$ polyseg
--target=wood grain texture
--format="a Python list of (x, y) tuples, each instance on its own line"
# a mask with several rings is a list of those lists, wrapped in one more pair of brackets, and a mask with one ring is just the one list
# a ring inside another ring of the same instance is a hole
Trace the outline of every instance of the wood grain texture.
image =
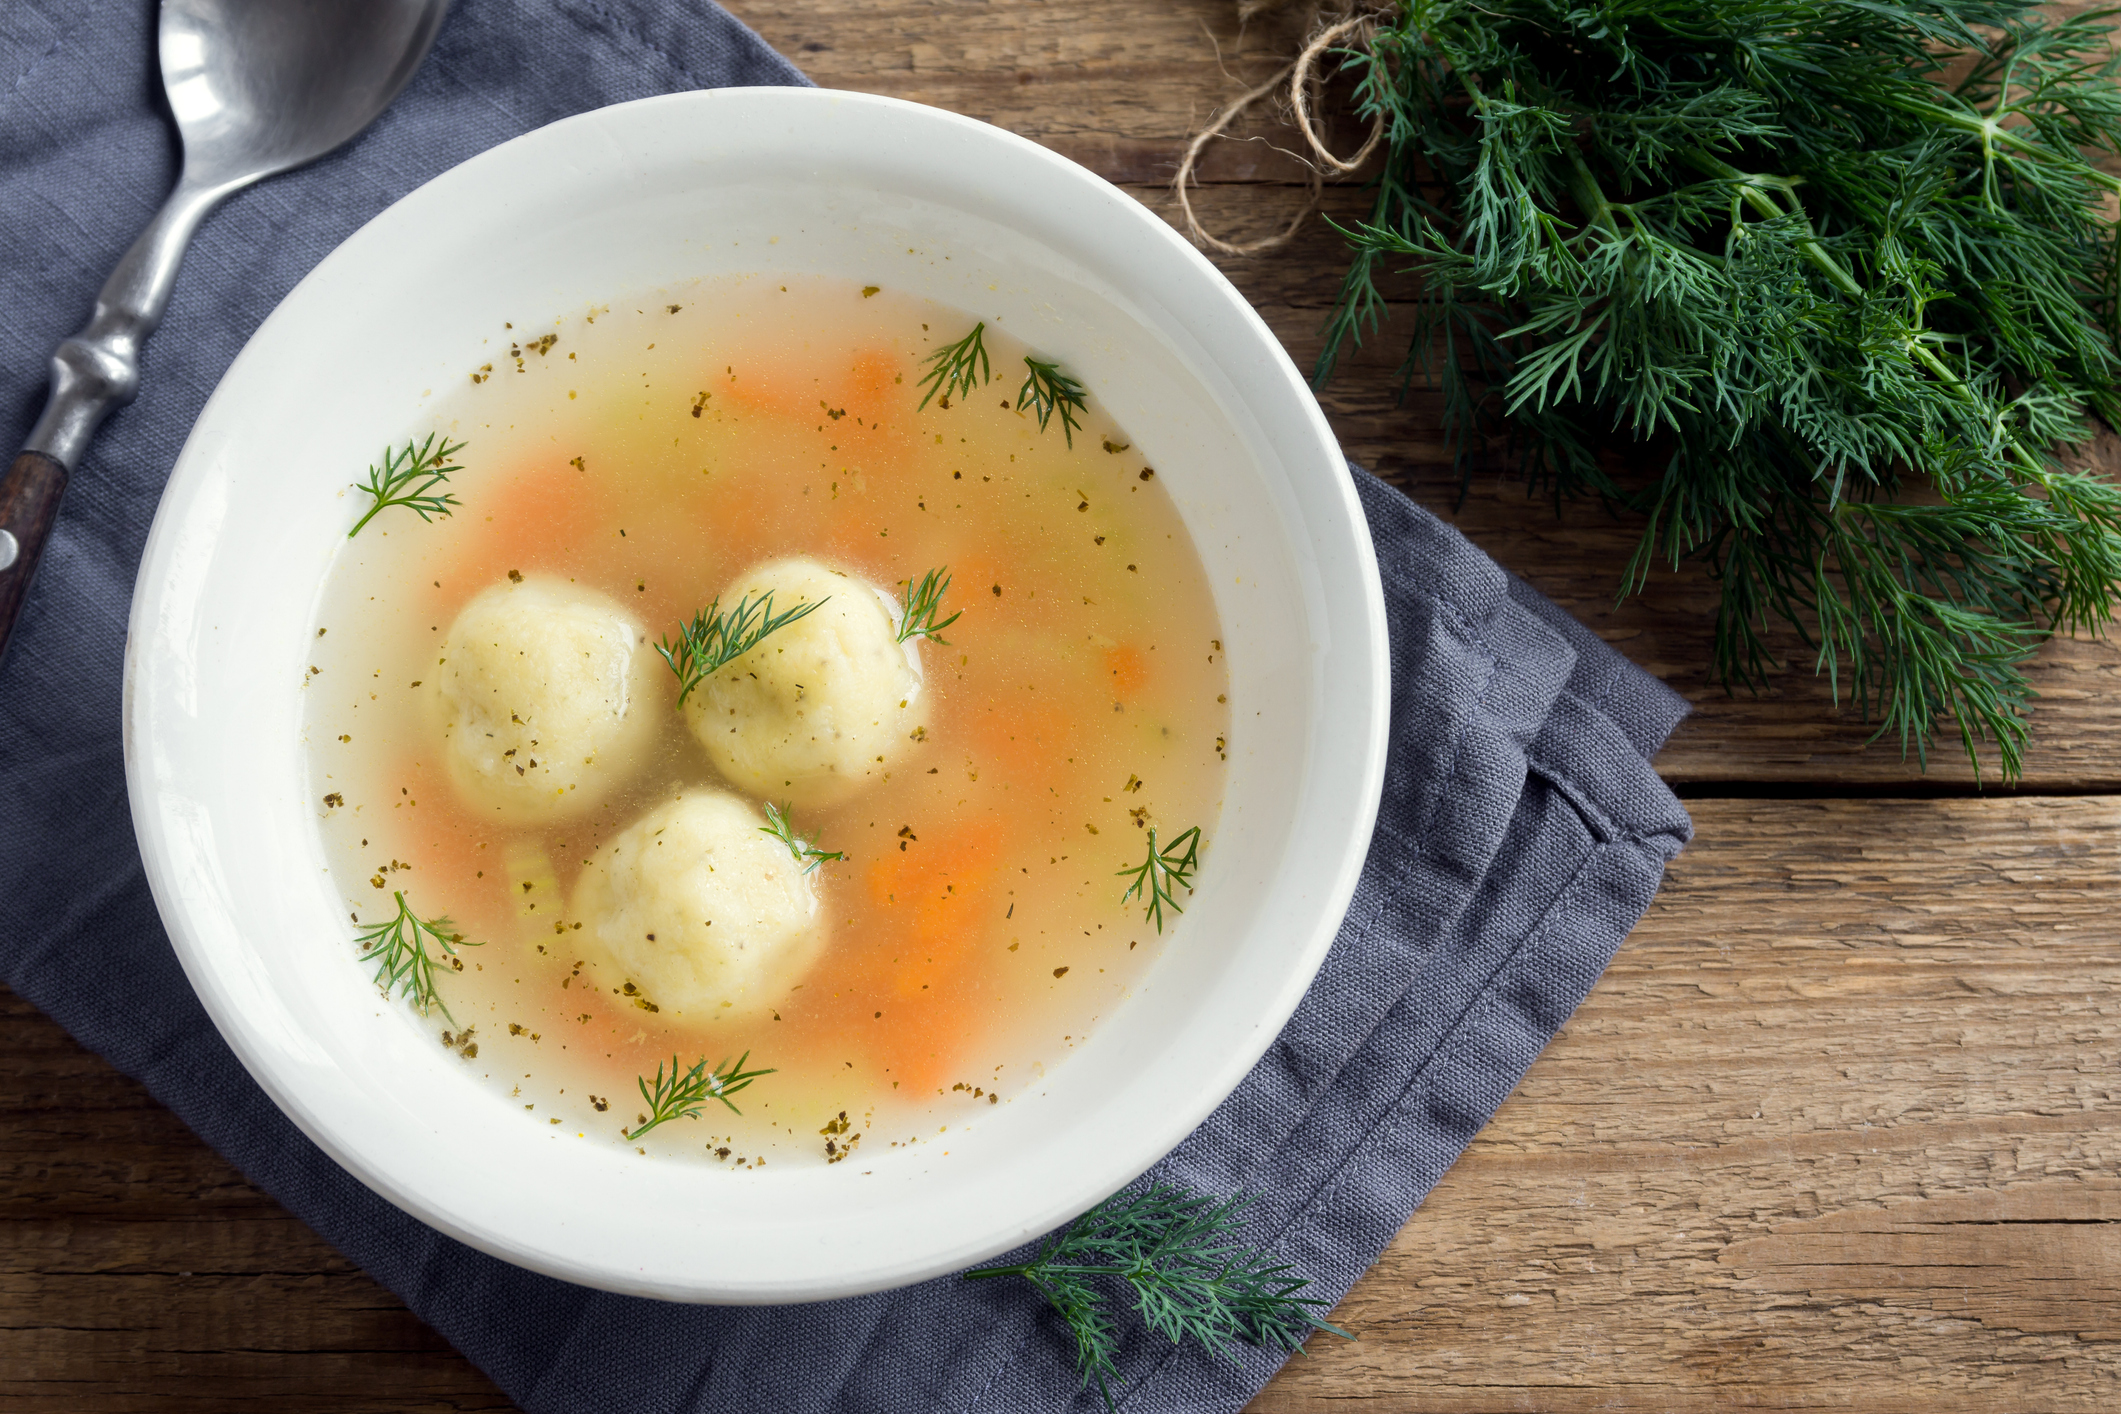
[(246, 1410), (427, 1414), (513, 1408), (483, 1376), (390, 1295), (242, 1177), (143, 1091), (18, 998), (0, 989), (0, 1411), (199, 1412)]
[[(1695, 801), (1699, 837), (1591, 997), (1337, 1315), (1361, 1340), (1319, 1340), (1259, 1397), (1262, 1414), (1357, 1408), (1383, 1411), (1841, 1409), (1872, 1411), (2113, 1409), (2121, 1399), (2121, 1087), (2121, 797), (2027, 800)], [(136, 1088), (12, 997), (0, 1009), (0, 1411), (268, 1407), (281, 1411), (501, 1409), (507, 1401), (389, 1297), (239, 1177)]]
[(1589, 999), (1339, 1313), (1360, 1343), (1313, 1342), (1314, 1359), (1291, 1364), (1254, 1407), (1281, 1414), (1365, 1404), (1392, 1411), (1834, 1409), (1873, 1411), (2113, 1409), (2121, 1400), (2121, 960), (2112, 919), (2121, 900), (2121, 799), (1694, 803), (1699, 837)]

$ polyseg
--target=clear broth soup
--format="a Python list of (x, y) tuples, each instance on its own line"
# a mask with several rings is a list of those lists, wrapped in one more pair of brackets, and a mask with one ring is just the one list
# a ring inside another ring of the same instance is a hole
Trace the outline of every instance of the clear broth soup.
[[(1073, 432), (1016, 405), (1028, 351), (990, 323), (983, 334), (993, 380), (921, 408), (930, 356), (969, 332), (977, 316), (832, 278), (726, 278), (492, 335), (489, 359), (397, 435), (461, 440), (453, 513), (425, 521), (407, 507), (385, 508), (343, 547), (320, 600), (306, 711), (307, 746), (326, 852), (350, 919), (347, 966), (368, 966), (352, 933), (394, 916), (398, 892), (421, 919), (446, 916), (465, 942), (421, 1023), (532, 1122), (592, 1141), (717, 1165), (870, 1162), (893, 1146), (941, 1141), (1032, 1086), (1086, 1037), (1156, 955), (1161, 932), (1125, 893), (1154, 828), (1165, 845), (1193, 826), (1211, 847), (1225, 782), (1226, 675), (1212, 591), (1176, 508), (1128, 433), (1102, 416), (1095, 387)], [(810, 962), (746, 1004), (670, 1008), (591, 944), (571, 910), (579, 877), (635, 820), (685, 791), (732, 790), (757, 811), (772, 802), (725, 781), (678, 707), (678, 676), (659, 660), (633, 710), (653, 715), (649, 744), (594, 808), (553, 823), (514, 823), (467, 795), (445, 763), (436, 681), (454, 620), (477, 594), (522, 578), (592, 588), (639, 621), (647, 654), (757, 565), (793, 556), (818, 560), (896, 603), (931, 570), (947, 570), (943, 640), (915, 638), (926, 708), (916, 728), (847, 799), (790, 814), (801, 835), (843, 855), (810, 872), (819, 938)], [(635, 1136), (657, 1070), (738, 1060), (765, 1073), (740, 1093)], [(348, 489), (349, 525), (371, 504)]]

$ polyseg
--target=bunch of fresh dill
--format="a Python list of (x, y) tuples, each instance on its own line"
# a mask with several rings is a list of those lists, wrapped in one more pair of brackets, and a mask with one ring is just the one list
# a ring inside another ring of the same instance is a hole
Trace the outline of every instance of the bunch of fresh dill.
[(1174, 1184), (1160, 1182), (1107, 1199), (1050, 1238), (1033, 1261), (968, 1271), (967, 1280), (1017, 1276), (1032, 1282), (1059, 1315), (1076, 1344), (1079, 1373), (1085, 1386), (1094, 1384), (1110, 1409), (1121, 1333), (1105, 1306), (1105, 1285), (1124, 1286), (1145, 1326), (1176, 1344), (1191, 1339), (1216, 1354), (1232, 1354), (1236, 1342), (1296, 1352), (1314, 1329), (1354, 1338), (1323, 1318), (1329, 1302), (1299, 1295), (1309, 1281), (1240, 1239), (1248, 1196), (1216, 1200)]
[[(1994, 741), (2005, 779), (2018, 774), (2031, 694), (2021, 667), (2049, 632), (2104, 629), (2121, 579), (2121, 497), (2104, 479), (2063, 465), (2055, 451), (2088, 439), (2087, 412), (2117, 425), (2115, 180), (2086, 159), (2121, 152), (2121, 104), (2107, 10), (2058, 21), (1997, 0), (1402, 0), (1343, 59), (1363, 114), (1381, 125), (1386, 157), (1327, 336), (1320, 381), (1385, 310), (1377, 278), (1395, 267), (1419, 273), (1418, 320), (1404, 373), (1434, 378), (1463, 475), (1486, 438), (1504, 431), (1535, 487), (1633, 509), (1647, 521), (1620, 592), (1638, 592), (1655, 564), (1698, 557), (1721, 586), (1711, 669), (1720, 682), (1760, 687), (1773, 665), (1769, 621), (1794, 625), (1835, 687), (1918, 754), (1949, 718), (1978, 773), (1980, 738)], [(1646, 485), (1610, 474), (1616, 461), (1647, 473)]]

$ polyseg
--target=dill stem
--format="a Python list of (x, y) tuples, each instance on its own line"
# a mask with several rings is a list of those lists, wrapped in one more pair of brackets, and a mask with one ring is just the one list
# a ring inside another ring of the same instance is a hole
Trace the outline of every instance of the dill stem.
[(379, 500), (367, 513), (360, 518), (348, 533), (347, 538), (351, 539), (383, 509), (387, 503)]
[(1612, 207), (1579, 149), (1572, 144), (1566, 148), (1570, 163), (1569, 184), (1572, 193), (1588, 217), (1617, 239), (1621, 234)]
[[(1910, 337), (1906, 346), (1911, 356), (1963, 400), (1976, 407), (1980, 407), (1980, 399), (1950, 367), (1917, 339)], [(2047, 472), (2013, 433), (2008, 438), (2009, 448), (2015, 460), (2037, 481), (2043, 485), (2047, 483)]]
[(1797, 243), (1808, 259), (1843, 295), (1858, 299), (1865, 293), (1861, 284), (1819, 244), (1801, 208), (1794, 212), (1786, 211), (1767, 192), (1769, 186), (1789, 187), (1787, 181), (1746, 172), (1705, 152), (1693, 151), (1686, 154), (1687, 160), (1702, 171), (1740, 184), (1740, 195), (1758, 214), (1770, 219), (1793, 216), (1806, 232)]
[[(1703, 171), (1740, 183), (1740, 196), (1758, 212), (1769, 218), (1793, 216), (1807, 233), (1796, 242), (1807, 258), (1843, 294), (1856, 300), (1866, 294), (1859, 281), (1818, 243), (1802, 210), (1787, 212), (1765, 190), (1772, 185), (1788, 186), (1787, 182), (1748, 173), (1707, 153), (1689, 152), (1686, 158)], [(1978, 408), (1982, 401), (1951, 367), (1920, 341), (1917, 330), (1910, 329), (1903, 345), (1908, 355), (1963, 401)], [(2007, 438), (2012, 458), (2044, 485), (2047, 472), (2014, 434)]]
[(2121, 178), (2079, 160), (2073, 160), (2035, 142), (2029, 141), (2004, 125), (1998, 116), (1965, 113), (1907, 98), (1889, 98), (1888, 102), (1905, 112), (1983, 139), (1985, 146), (1998, 144), (2012, 148), (2021, 153), (2056, 165), (2117, 192), (2121, 192)]

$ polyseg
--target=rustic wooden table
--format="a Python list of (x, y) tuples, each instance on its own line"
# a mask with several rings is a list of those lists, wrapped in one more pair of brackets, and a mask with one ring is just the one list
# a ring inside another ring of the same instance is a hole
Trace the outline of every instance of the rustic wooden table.
[[(2021, 788), (1976, 793), (1966, 764), (1940, 755), (1926, 776), (1829, 710), (1823, 687), (1796, 670), (1759, 698), (1723, 696), (1704, 680), (1711, 593), (1699, 574), (1660, 575), (1644, 599), (1616, 612), (1609, 599), (1631, 532), (1590, 507), (1559, 518), (1498, 476), (1477, 481), (1461, 506), (1428, 402), (1395, 397), (1403, 332), (1388, 328), (1330, 389), (1325, 405), (1351, 454), (1402, 485), (1697, 704), (1657, 764), (1693, 809), (1699, 836), (1585, 1005), (1336, 1316), (1360, 1341), (1320, 1341), (1258, 1397), (1257, 1411), (1857, 1409), (1871, 1411), (2111, 1409), (2121, 1405), (2121, 831), (2121, 650), (2108, 643), (2057, 642), (2038, 662), (2039, 719)], [(510, 1407), (483, 1376), (143, 1094), (19, 1000), (0, 992), (0, 1410), (435, 1411)], [(734, 9), (822, 84), (892, 94), (988, 119), (1063, 151), (1171, 216), (1170, 175), (1190, 130), (1265, 69), (1270, 33), (1238, 37), (1229, 0), (736, 0)], [(1316, 228), (1287, 253), (1223, 265), (1306, 367), (1339, 270), (1335, 239)], [(1214, 226), (1242, 238), (1275, 229), (1302, 199), (1300, 169), (1262, 140), (1218, 147), (1197, 202)], [(1356, 193), (1328, 193), (1329, 211), (1355, 211)]]

